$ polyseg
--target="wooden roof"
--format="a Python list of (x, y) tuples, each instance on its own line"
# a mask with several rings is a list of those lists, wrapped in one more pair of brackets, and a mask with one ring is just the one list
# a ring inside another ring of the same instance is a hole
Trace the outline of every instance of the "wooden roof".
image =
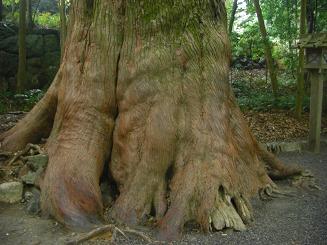
[(323, 33), (318, 33), (308, 34), (299, 40), (298, 45), (299, 48), (312, 48), (327, 47), (327, 32), (321, 32)]

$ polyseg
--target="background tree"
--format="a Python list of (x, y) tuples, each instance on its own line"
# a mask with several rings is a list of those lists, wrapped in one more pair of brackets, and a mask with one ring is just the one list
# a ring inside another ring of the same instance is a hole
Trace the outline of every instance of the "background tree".
[(119, 195), (115, 202), (112, 213), (114, 218), (127, 224), (138, 224), (152, 213), (159, 222), (160, 238), (167, 240), (175, 239), (187, 221), (194, 220), (201, 225), (203, 230), (231, 228), (243, 230), (252, 217), (249, 198), (260, 192), (262, 196), (272, 195), (276, 188), (271, 178), (284, 177), (301, 172), (297, 169), (286, 167), (271, 154), (259, 147), (237, 105), (229, 83), (229, 68), (230, 52), (225, 5), (223, 0), (156, 1), (136, 1), (74, 0), (72, 4), (64, 57), (56, 77), (42, 100), (14, 127), (0, 136), (2, 150), (15, 151), (23, 148), (28, 142), (37, 143), (41, 138), (48, 137), (46, 149), (50, 159), (41, 185), (41, 204), (43, 212), (72, 228), (88, 229), (101, 220), (103, 209), (99, 184), (105, 162), (109, 162), (110, 173), (119, 190)]
[[(299, 52), (298, 64), (297, 85), (296, 110), (295, 108), (296, 117), (299, 118), (301, 117), (303, 103), (304, 91), (304, 50), (302, 47)], [(301, 6), (300, 27), (300, 36), (298, 37), (302, 38), (305, 35), (306, 31), (306, 12), (307, 12), (306, 8), (307, 4), (307, 0), (301, 0)]]
[(0, 21), (2, 21), (3, 15), (3, 4), (2, 0), (0, 0)]
[(262, 37), (262, 38), (264, 45), (266, 61), (270, 76), (272, 86), (272, 90), (275, 97), (276, 99), (278, 95), (278, 85), (277, 76), (272, 55), (271, 47), (267, 33), (262, 12), (260, 5), (259, 0), (253, 0), (258, 20), (260, 30)]
[(27, 19), (26, 17), (27, 22), (27, 26), (28, 30), (30, 30), (34, 27), (33, 16), (32, 4), (32, 0), (26, 0), (27, 2), (26, 1), (27, 5)]
[(233, 3), (232, 10), (230, 18), (229, 27), (229, 35), (231, 35), (233, 28), (233, 26), (234, 22), (237, 9), (237, 4), (238, 0), (234, 0)]
[(66, 7), (65, 0), (60, 0), (59, 2), (60, 20), (60, 36), (61, 54), (61, 60), (62, 60), (64, 52), (65, 43), (67, 32), (66, 15)]
[(17, 80), (16, 91), (20, 93), (21, 92), (22, 92), (26, 83), (26, 0), (20, 0), (20, 4), (19, 23), (19, 34), (18, 38), (19, 38), (18, 42), (19, 48), (19, 54), (18, 65)]

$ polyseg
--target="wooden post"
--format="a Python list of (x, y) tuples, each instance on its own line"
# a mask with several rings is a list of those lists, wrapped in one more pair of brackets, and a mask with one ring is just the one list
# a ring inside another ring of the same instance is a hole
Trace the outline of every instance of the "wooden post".
[(322, 108), (323, 90), (323, 76), (321, 72), (320, 73), (318, 69), (317, 70), (313, 70), (310, 72), (311, 80), (310, 84), (311, 84), (310, 107), (310, 119), (309, 142), (309, 150), (314, 152), (315, 153), (319, 153), (320, 151), (320, 143), (321, 121)]
[(327, 115), (327, 74), (326, 72), (323, 76), (323, 84), (324, 82), (323, 88), (324, 86), (323, 91), (323, 100), (322, 113)]

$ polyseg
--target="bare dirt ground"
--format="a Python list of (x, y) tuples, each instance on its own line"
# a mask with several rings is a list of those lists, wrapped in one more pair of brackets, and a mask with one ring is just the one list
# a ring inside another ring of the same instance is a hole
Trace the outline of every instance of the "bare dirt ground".
[[(245, 232), (233, 232), (228, 230), (221, 232), (215, 232), (207, 234), (203, 234), (195, 227), (188, 226), (185, 231), (181, 241), (172, 244), (286, 244), (327, 244), (327, 210), (326, 206), (327, 202), (327, 146), (323, 145), (320, 155), (307, 152), (297, 153), (283, 153), (279, 157), (287, 163), (297, 163), (309, 170), (315, 175), (317, 182), (322, 189), (321, 191), (316, 191), (296, 188), (292, 188), (296, 195), (289, 197), (283, 197), (264, 202), (257, 200), (253, 200), (254, 216), (254, 221)], [(67, 230), (59, 224), (53, 220), (29, 215), (25, 211), (24, 204), (8, 205), (0, 204), (0, 244), (64, 244), (68, 241), (81, 235)], [(117, 244), (148, 244), (139, 237), (129, 235), (125, 238), (118, 235), (114, 243)], [(88, 242), (84, 244), (108, 244), (110, 236), (105, 236)], [(138, 227), (145, 233), (154, 238), (156, 231), (149, 227)], [(283, 188), (290, 188), (286, 182), (277, 184)]]

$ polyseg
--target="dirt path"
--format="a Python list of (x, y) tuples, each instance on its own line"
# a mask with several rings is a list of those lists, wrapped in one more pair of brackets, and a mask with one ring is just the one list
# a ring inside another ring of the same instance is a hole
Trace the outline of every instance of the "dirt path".
[[(196, 228), (187, 230), (181, 241), (173, 244), (266, 244), (327, 244), (327, 177), (327, 146), (323, 146), (321, 154), (316, 155), (308, 152), (298, 153), (287, 153), (280, 155), (281, 159), (288, 163), (299, 163), (314, 173), (322, 191), (313, 191), (297, 190), (297, 195), (294, 197), (286, 197), (280, 198), (267, 202), (262, 202), (257, 200), (253, 200), (253, 204), (255, 212), (255, 221), (246, 232), (234, 232), (226, 231), (203, 235)], [(19, 204), (11, 206), (0, 204), (0, 244), (63, 244), (68, 240), (76, 236), (76, 234), (66, 230), (59, 224), (55, 221), (28, 215), (25, 210), (23, 204)], [(147, 244), (139, 238), (132, 238), (128, 240), (119, 237), (115, 244)], [(88, 244), (108, 244), (108, 240), (96, 240), (88, 242)], [(147, 232), (151, 235), (155, 233), (149, 229)]]

